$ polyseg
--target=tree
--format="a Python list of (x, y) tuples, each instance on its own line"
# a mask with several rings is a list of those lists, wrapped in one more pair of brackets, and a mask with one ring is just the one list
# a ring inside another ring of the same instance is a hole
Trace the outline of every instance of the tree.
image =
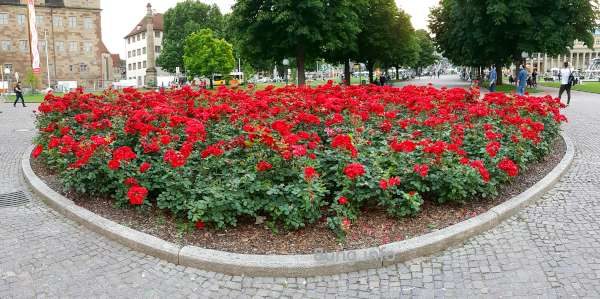
[(298, 75), (298, 85), (305, 85), (305, 63), (307, 59), (313, 59), (321, 57), (329, 51), (342, 49), (353, 43), (360, 28), (356, 12), (353, 8), (353, 0), (308, 0), (304, 1), (282, 0), (238, 0), (233, 8), (232, 19), (234, 29), (243, 53), (247, 57), (265, 60), (280, 61), (286, 58), (295, 57)]
[(419, 45), (416, 34), (410, 20), (410, 16), (406, 13), (404, 11), (398, 10), (394, 23), (392, 26), (393, 39), (394, 45), (391, 51), (391, 56), (385, 64), (387, 66), (393, 66), (396, 70), (396, 79), (399, 79), (399, 68), (403, 66), (411, 66), (415, 64), (418, 59), (419, 53)]
[(438, 58), (435, 55), (435, 47), (433, 41), (430, 36), (426, 31), (421, 29), (416, 31), (416, 36), (419, 48), (418, 54), (418, 58), (414, 66), (418, 74), (421, 74), (422, 68), (432, 65), (436, 63)]
[(365, 64), (369, 73), (369, 82), (373, 83), (373, 72), (376, 63), (382, 63), (389, 62), (394, 55), (399, 37), (395, 36), (394, 28), (394, 24), (397, 24), (397, 19), (399, 11), (394, 0), (368, 0), (366, 7), (361, 12), (362, 30), (358, 37), (358, 56)]
[(205, 28), (211, 29), (218, 37), (223, 37), (224, 32), (225, 20), (219, 9), (215, 4), (211, 6), (198, 1), (187, 0), (176, 4), (176, 6), (168, 10), (164, 15), (164, 27), (163, 48), (157, 62), (159, 66), (169, 72), (174, 73), (177, 67), (184, 67), (183, 58), (184, 43), (187, 37), (191, 34)]
[(583, 41), (588, 47), (592, 47), (594, 41), (592, 32), (597, 27), (598, 11), (598, 0), (516, 0), (494, 1), (442, 0), (439, 6), (433, 9), (430, 16), (429, 26), (435, 37), (435, 41), (444, 55), (456, 64), (476, 67), (494, 64), (499, 67), (512, 62), (520, 64), (522, 52), (534, 53), (538, 52), (557, 55), (566, 53), (568, 47), (573, 47), (575, 40)]
[(213, 75), (218, 74), (227, 75), (233, 70), (235, 63), (232, 46), (223, 39), (216, 38), (210, 29), (203, 29), (198, 32), (192, 34), (185, 40), (184, 47), (183, 61), (189, 77), (202, 76), (210, 78), (210, 87), (213, 88)]
[(32, 93), (35, 93), (37, 88), (39, 87), (40, 81), (37, 75), (30, 69), (28, 69), (25, 75), (24, 82), (28, 84), (27, 85), (31, 87), (32, 91)]

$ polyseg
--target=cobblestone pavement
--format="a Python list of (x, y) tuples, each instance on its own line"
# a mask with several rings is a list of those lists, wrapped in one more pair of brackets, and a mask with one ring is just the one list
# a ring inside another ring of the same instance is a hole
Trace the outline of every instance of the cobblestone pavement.
[[(120, 297), (124, 298), (185, 297), (199, 298), (274, 297), (313, 298), (327, 297), (394, 298), (404, 296), (425, 297), (536, 297), (541, 298), (564, 297), (600, 297), (600, 136), (596, 130), (600, 130), (600, 96), (574, 92), (574, 100), (566, 112), (571, 122), (564, 127), (576, 145), (576, 160), (571, 170), (539, 203), (529, 207), (492, 230), (436, 255), (385, 268), (324, 277), (302, 278), (258, 278), (231, 276), (178, 266), (135, 252), (102, 237), (66, 219), (34, 198), (28, 205), (16, 208), (0, 208), (0, 298), (57, 297)], [(18, 169), (19, 157), (30, 143), (33, 133), (18, 129), (33, 129), (31, 111), (4, 105), (0, 117), (0, 193), (24, 189)]]

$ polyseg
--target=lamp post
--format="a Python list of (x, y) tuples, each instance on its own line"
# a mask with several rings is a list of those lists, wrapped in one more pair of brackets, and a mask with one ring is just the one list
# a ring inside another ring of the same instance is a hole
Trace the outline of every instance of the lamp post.
[(285, 71), (284, 78), (285, 76), (286, 87), (288, 84), (288, 68), (290, 61), (289, 63), (289, 59), (285, 58), (282, 62), (285, 67)]

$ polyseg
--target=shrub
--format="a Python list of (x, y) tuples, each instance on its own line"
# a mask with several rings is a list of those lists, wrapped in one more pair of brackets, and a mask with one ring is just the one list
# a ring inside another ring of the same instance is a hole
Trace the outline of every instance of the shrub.
[(396, 218), (418, 214), (424, 200), (443, 202), (464, 202), (474, 198), (494, 196), (498, 187), (532, 162), (545, 156), (560, 132), (560, 123), (566, 120), (560, 113), (561, 103), (551, 97), (517, 96), (493, 93), (480, 100), (478, 90), (448, 89), (409, 86), (402, 88), (367, 86), (340, 87), (330, 83), (316, 88), (302, 87), (268, 88), (262, 91), (220, 89), (213, 91), (189, 89), (143, 93), (133, 89), (99, 95), (84, 94), (81, 90), (60, 97), (48, 95), (40, 107), (37, 122), (39, 132), (37, 153), (48, 166), (59, 172), (66, 187), (95, 195), (110, 195), (121, 205), (156, 205), (203, 227), (205, 223), (220, 228), (236, 225), (239, 219), (263, 216), (273, 228), (281, 224), (286, 229), (297, 229), (326, 217), (330, 227), (342, 237), (365, 206), (380, 205)]

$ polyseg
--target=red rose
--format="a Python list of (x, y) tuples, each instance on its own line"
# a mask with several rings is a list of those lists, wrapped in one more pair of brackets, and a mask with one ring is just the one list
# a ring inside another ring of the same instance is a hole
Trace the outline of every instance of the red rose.
[(256, 167), (257, 171), (262, 172), (272, 169), (272, 165), (269, 163), (265, 161), (261, 161), (257, 163)]
[(421, 177), (425, 178), (428, 174), (429, 170), (429, 166), (425, 164), (418, 164), (414, 166), (414, 169), (415, 173), (419, 174)]
[(37, 145), (33, 151), (32, 154), (34, 158), (38, 158), (40, 156), (44, 149), (42, 145)]
[(129, 190), (127, 194), (131, 205), (142, 205), (144, 201), (148, 194), (148, 190), (144, 187), (138, 186), (134, 186), (129, 189)]
[(505, 158), (498, 164), (498, 168), (502, 170), (506, 173), (511, 177), (514, 177), (518, 175), (518, 166), (511, 160), (507, 158)]
[(196, 222), (195, 226), (197, 230), (203, 230), (205, 227), (205, 223), (202, 221), (200, 220)]
[(108, 163), (108, 165), (109, 169), (114, 170), (116, 170), (120, 168), (121, 164), (119, 160), (110, 160)]
[(342, 196), (338, 198), (338, 203), (341, 205), (346, 205), (348, 203), (348, 199), (346, 197)]
[(490, 157), (493, 158), (495, 157), (500, 149), (501, 145), (499, 142), (491, 142), (486, 146), (486, 150)]
[(138, 186), (139, 184), (137, 180), (135, 178), (131, 177), (126, 179), (125, 179), (124, 183), (129, 186)]
[(387, 190), (388, 186), (388, 182), (384, 179), (381, 179), (379, 183), (380, 188), (383, 190)]
[(400, 178), (396, 177), (393, 177), (388, 180), (388, 184), (391, 186), (395, 186), (400, 185), (401, 181)]
[(151, 167), (151, 164), (146, 162), (145, 162), (141, 164), (139, 169), (140, 173), (144, 173), (148, 171)]
[(344, 218), (342, 221), (342, 229), (345, 230), (349, 230), (351, 226), (351, 222), (348, 218)]
[(356, 178), (365, 174), (365, 170), (363, 165), (359, 163), (353, 163), (346, 166), (343, 172), (349, 179), (353, 180)]
[(304, 170), (304, 177), (306, 181), (310, 181), (314, 178), (318, 176), (318, 174), (314, 168), (312, 167), (305, 167)]

